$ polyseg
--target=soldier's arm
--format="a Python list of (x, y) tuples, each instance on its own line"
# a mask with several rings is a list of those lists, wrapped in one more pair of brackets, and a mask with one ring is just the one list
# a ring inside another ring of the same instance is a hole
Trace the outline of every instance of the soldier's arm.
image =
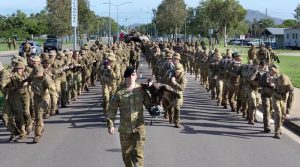
[(288, 90), (289, 90), (288, 94), (289, 93), (287, 100), (286, 109), (286, 114), (290, 114), (290, 112), (294, 99), (294, 88), (291, 82), (290, 82)]
[(117, 64), (114, 69), (110, 69), (109, 71), (113, 79), (118, 79), (120, 75), (119, 72), (120, 72), (119, 67)]
[(114, 122), (116, 118), (118, 106), (119, 106), (119, 97), (117, 91), (114, 96), (111, 99), (110, 103), (108, 107), (107, 113), (107, 117), (106, 119), (108, 128), (109, 127), (114, 127)]

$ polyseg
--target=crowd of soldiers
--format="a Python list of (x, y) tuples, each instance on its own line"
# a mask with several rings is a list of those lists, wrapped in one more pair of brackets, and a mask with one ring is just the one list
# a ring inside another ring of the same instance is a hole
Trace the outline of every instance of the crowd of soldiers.
[(76, 101), (78, 96), (84, 91), (88, 92), (90, 86), (94, 86), (98, 80), (102, 84), (103, 102), (103, 109), (106, 114), (109, 100), (115, 91), (118, 85), (124, 81), (122, 75), (129, 64), (137, 69), (141, 52), (139, 44), (120, 42), (111, 46), (103, 45), (98, 43), (91, 46), (85, 45), (78, 50), (71, 50), (43, 52), (41, 55), (34, 55), (30, 53), (31, 48), (27, 48), (23, 56), (14, 56), (11, 60), (11, 64), (8, 68), (0, 64), (0, 89), (4, 96), (3, 111), (1, 117), (5, 127), (12, 133), (8, 142), (15, 142), (22, 141), (34, 130), (35, 136), (32, 143), (38, 143), (44, 132), (44, 124), (43, 119), (48, 119), (49, 117), (59, 113), (59, 108), (66, 108), (72, 101)]
[(257, 122), (256, 115), (257, 110), (262, 111), (264, 128), (263, 132), (267, 133), (271, 133), (270, 124), (270, 119), (273, 114), (275, 122), (274, 138), (280, 139), (282, 122), (288, 117), (292, 106), (293, 98), (293, 86), (287, 75), (280, 73), (278, 65), (274, 62), (281, 63), (277, 55), (270, 46), (261, 45), (258, 49), (252, 45), (248, 52), (247, 62), (243, 63), (242, 56), (236, 52), (233, 52), (228, 48), (225, 53), (221, 53), (216, 47), (213, 51), (209, 51), (205, 46), (198, 43), (186, 43), (148, 42), (144, 47), (144, 51), (149, 67), (151, 67), (155, 76), (159, 82), (163, 83), (173, 69), (165, 63), (171, 57), (177, 57), (181, 55), (181, 62), (185, 71), (195, 76), (195, 80), (199, 79), (201, 84), (210, 94), (212, 100), (216, 100), (216, 105), (221, 106), (226, 110), (229, 104), (231, 111), (242, 115), (249, 124), (253, 125)]

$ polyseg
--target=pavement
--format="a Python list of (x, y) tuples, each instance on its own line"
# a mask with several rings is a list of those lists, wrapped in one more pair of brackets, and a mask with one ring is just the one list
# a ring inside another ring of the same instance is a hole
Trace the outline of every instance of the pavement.
[[(300, 136), (300, 103), (297, 102), (300, 102), (300, 89), (295, 87), (294, 92), (295, 90), (294, 101), (291, 114), (290, 113), (290, 118), (285, 120), (284, 125), (289, 129), (296, 133)], [(15, 54), (17, 54), (17, 50), (13, 51), (1, 51), (0, 54), (0, 62), (4, 63), (2, 64), (8, 64), (6, 63), (10, 61), (10, 57)], [(72, 48), (72, 44), (67, 44), (69, 45), (64, 45), (64, 48)], [(6, 60), (1, 60), (4, 59)]]
[[(176, 128), (161, 116), (156, 119), (151, 127), (149, 126), (150, 118), (149, 114), (145, 111), (144, 113), (146, 125), (145, 162), (145, 167), (197, 167), (201, 166), (208, 167), (251, 167), (256, 166), (271, 167), (278, 166), (299, 167), (300, 161), (300, 139), (297, 135), (295, 140), (284, 131), (281, 140), (273, 139), (273, 133), (268, 134), (260, 132), (263, 130), (262, 120), (259, 116), (259, 123), (253, 125), (249, 125), (242, 116), (216, 105), (216, 100), (210, 100), (210, 94), (199, 84), (199, 80), (194, 80), (194, 76), (187, 74), (187, 85), (184, 95), (184, 103), (181, 109), (181, 118), (182, 128)], [(33, 132), (23, 142), (17, 143), (8, 143), (9, 134), (0, 123), (0, 166), (23, 167), (23, 166), (36, 167), (84, 167), (97, 167), (101, 166), (108, 167), (124, 167), (121, 156), (121, 150), (118, 132), (114, 135), (109, 135), (100, 103), (102, 98), (101, 93), (101, 87), (98, 82), (95, 87), (91, 87), (90, 92), (85, 92), (79, 98), (66, 108), (60, 109), (60, 114), (45, 120), (45, 132), (41, 140), (38, 144), (32, 144)], [(146, 79), (151, 76), (146, 64), (142, 62), (139, 69), (139, 77), (138, 82), (145, 82)], [(115, 121), (118, 127), (119, 121)]]

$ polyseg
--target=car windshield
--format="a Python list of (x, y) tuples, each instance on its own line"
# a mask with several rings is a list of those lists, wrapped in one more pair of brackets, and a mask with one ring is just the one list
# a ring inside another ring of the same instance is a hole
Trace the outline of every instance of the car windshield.
[(45, 41), (50, 42), (57, 42), (57, 39), (53, 38), (49, 38)]

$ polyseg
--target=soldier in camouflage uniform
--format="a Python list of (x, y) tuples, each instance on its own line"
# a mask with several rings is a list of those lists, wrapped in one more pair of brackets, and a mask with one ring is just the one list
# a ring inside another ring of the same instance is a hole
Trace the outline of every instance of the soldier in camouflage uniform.
[(270, 133), (271, 131), (270, 127), (271, 111), (271, 107), (272, 103), (271, 99), (273, 94), (274, 84), (272, 84), (273, 77), (271, 76), (269, 71), (266, 71), (261, 77), (259, 83), (260, 88), (261, 86), (261, 99), (262, 101), (261, 108), (263, 115), (264, 132), (266, 133)]
[(8, 89), (7, 91), (6, 86), (10, 83), (11, 79), (10, 80), (11, 72), (12, 71), (6, 70), (3, 66), (1, 62), (0, 63), (0, 88), (1, 92), (5, 98), (3, 100), (3, 107), (1, 115), (1, 120), (2, 118), (3, 124), (6, 128), (7, 127), (9, 116), (10, 118), (10, 115), (8, 111), (7, 105), (8, 102), (6, 97), (8, 96)]
[(275, 133), (274, 138), (280, 139), (281, 129), (283, 123), (286, 118), (289, 118), (289, 116), (294, 98), (294, 89), (292, 83), (288, 77), (288, 76), (279, 72), (279, 67), (275, 65), (271, 65), (270, 68), (270, 73), (273, 78), (274, 89), (272, 97), (272, 104), (274, 111), (274, 125), (275, 129), (274, 131)]
[(43, 132), (44, 132), (43, 114), (45, 111), (49, 106), (50, 97), (50, 93), (55, 92), (55, 87), (50, 78), (46, 75), (44, 75), (44, 69), (41, 67), (37, 66), (33, 69), (32, 78), (32, 90), (34, 93), (34, 101), (35, 121), (35, 138), (33, 139), (33, 143), (37, 143), (39, 142)]
[(107, 109), (109, 105), (109, 101), (114, 93), (115, 93), (117, 86), (117, 81), (120, 77), (120, 73), (119, 66), (120, 65), (116, 64), (116, 59), (114, 54), (112, 53), (108, 53), (108, 55), (106, 59), (102, 65), (101, 63), (100, 70), (100, 82), (102, 86), (103, 110), (105, 114), (107, 113)]
[(73, 84), (74, 86), (72, 90), (72, 94), (73, 100), (77, 101), (77, 95), (81, 95), (82, 91), (82, 76), (81, 71), (82, 73), (81, 58), (79, 52), (80, 51), (74, 51), (73, 54), (73, 59), (74, 63), (73, 68)]
[(247, 56), (248, 62), (248, 64), (253, 64), (258, 65), (259, 63), (258, 59), (257, 58), (257, 51), (254, 45), (252, 44), (251, 43), (251, 47), (248, 52), (248, 58)]
[(180, 128), (180, 107), (182, 106), (183, 102), (183, 92), (186, 86), (187, 81), (186, 80), (185, 72), (182, 64), (179, 62), (181, 57), (179, 53), (175, 53), (173, 57), (172, 61), (175, 66), (174, 68), (175, 74), (172, 76), (171, 77), (169, 81), (169, 85), (180, 95), (180, 98), (176, 99), (175, 105), (170, 109), (168, 111), (169, 121), (170, 123), (174, 123), (176, 128)]
[(233, 58), (235, 59), (229, 64), (227, 68), (229, 76), (228, 95), (229, 102), (231, 109), (232, 112), (236, 112), (237, 111), (236, 96), (238, 88), (239, 81), (240, 69), (240, 68), (242, 61), (241, 55), (237, 55)]
[(266, 48), (264, 44), (261, 44), (260, 48), (257, 53), (257, 58), (259, 62), (258, 63), (263, 61), (267, 62), (267, 65), (270, 65), (271, 63), (271, 59), (269, 50)]
[(149, 96), (146, 92), (140, 85), (136, 83), (137, 75), (134, 67), (130, 67), (125, 70), (124, 77), (126, 78), (125, 84), (120, 85), (118, 89), (112, 98), (108, 110), (107, 115), (107, 119), (108, 131), (111, 135), (115, 133), (114, 126), (114, 122), (116, 118), (118, 107), (120, 110), (120, 124), (118, 130), (120, 134), (120, 140), (123, 160), (126, 167), (144, 167), (144, 152), (145, 132), (143, 112), (143, 106), (150, 110), (152, 104)]

